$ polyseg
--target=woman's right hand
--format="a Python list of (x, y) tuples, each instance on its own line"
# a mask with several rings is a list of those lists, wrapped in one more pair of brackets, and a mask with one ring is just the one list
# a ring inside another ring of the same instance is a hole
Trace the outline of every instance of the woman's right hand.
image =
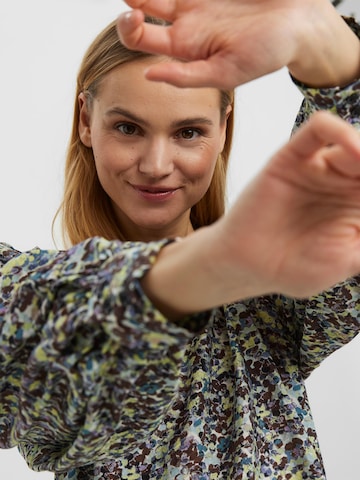
[[(360, 76), (360, 42), (340, 16), (329, 0), (217, 0), (126, 0), (127, 4), (136, 10), (119, 16), (118, 29), (120, 38), (129, 48), (167, 55), (179, 59), (185, 58), (186, 62), (164, 62), (150, 67), (147, 73), (149, 79), (168, 82), (181, 87), (191, 87), (208, 86), (220, 88), (233, 88), (286, 66), (294, 77), (308, 85), (322, 87), (346, 84)], [(166, 27), (144, 23), (144, 14), (154, 15), (171, 22), (171, 26)]]

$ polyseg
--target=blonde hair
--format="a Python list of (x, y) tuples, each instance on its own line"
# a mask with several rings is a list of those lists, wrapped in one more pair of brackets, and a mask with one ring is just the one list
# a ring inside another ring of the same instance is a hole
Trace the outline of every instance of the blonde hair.
[[(110, 199), (100, 184), (97, 174), (92, 149), (84, 145), (80, 139), (78, 129), (80, 113), (78, 98), (80, 93), (84, 92), (88, 102), (95, 98), (100, 84), (105, 75), (120, 65), (152, 56), (143, 52), (128, 50), (119, 40), (116, 29), (116, 21), (112, 21), (95, 39), (86, 52), (80, 67), (77, 80), (72, 130), (65, 165), (64, 192), (63, 199), (54, 219), (53, 228), (57, 218), (61, 213), (61, 228), (64, 245), (75, 244), (93, 236), (101, 236), (110, 240), (114, 239), (127, 240), (121, 231), (116, 219)], [(208, 225), (216, 221), (225, 212), (226, 184), (226, 176), (233, 132), (233, 109), (228, 117), (225, 146), (217, 161), (212, 180), (208, 190), (202, 199), (192, 207), (190, 216), (192, 224), (195, 229)], [(221, 120), (225, 121), (227, 107), (233, 104), (235, 94), (231, 91), (221, 91)], [(154, 18), (148, 18), (145, 20), (158, 24), (164, 23)]]

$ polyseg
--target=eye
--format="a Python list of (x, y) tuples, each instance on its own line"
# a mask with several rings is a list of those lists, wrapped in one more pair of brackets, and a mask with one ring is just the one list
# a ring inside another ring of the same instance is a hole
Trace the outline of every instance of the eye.
[(179, 138), (186, 140), (192, 140), (196, 138), (200, 135), (201, 135), (201, 131), (199, 129), (191, 128), (183, 128), (177, 135)]
[(139, 129), (136, 125), (129, 123), (122, 123), (116, 125), (116, 129), (126, 136), (132, 136), (136, 134), (139, 134)]

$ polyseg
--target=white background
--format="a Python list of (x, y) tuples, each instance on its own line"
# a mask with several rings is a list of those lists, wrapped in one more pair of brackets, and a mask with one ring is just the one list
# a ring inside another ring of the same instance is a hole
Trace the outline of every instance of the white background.
[[(11, 0), (0, 4), (0, 52), (1, 64), (0, 87), (0, 206), (0, 241), (5, 241), (22, 250), (38, 245), (44, 248), (54, 248), (51, 234), (51, 221), (61, 197), (63, 164), (67, 141), (71, 127), (73, 96), (78, 65), (87, 46), (102, 28), (127, 7), (119, 0)], [(359, 368), (360, 354), (360, 337), (326, 361), (309, 379), (308, 388), (329, 480), (355, 480), (359, 478), (358, 459), (360, 452), (360, 415), (359, 410), (360, 388)], [(291, 83), (286, 71), (282, 71), (237, 89), (237, 137), (233, 152), (229, 183), (229, 198), (230, 202), (273, 152), (288, 138), (301, 98), (300, 94)], [(0, 452), (0, 477), (7, 480), (52, 479), (52, 473), (31, 473), (15, 449)], [(345, 0), (340, 9), (344, 13), (356, 12), (360, 18), (359, 0)]]

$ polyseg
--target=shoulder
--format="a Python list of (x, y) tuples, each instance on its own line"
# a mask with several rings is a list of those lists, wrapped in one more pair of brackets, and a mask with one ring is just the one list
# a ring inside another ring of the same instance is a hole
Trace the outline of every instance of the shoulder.
[(1, 243), (0, 241), (0, 268), (13, 258), (14, 258), (21, 254), (21, 252), (13, 247), (6, 243)]

